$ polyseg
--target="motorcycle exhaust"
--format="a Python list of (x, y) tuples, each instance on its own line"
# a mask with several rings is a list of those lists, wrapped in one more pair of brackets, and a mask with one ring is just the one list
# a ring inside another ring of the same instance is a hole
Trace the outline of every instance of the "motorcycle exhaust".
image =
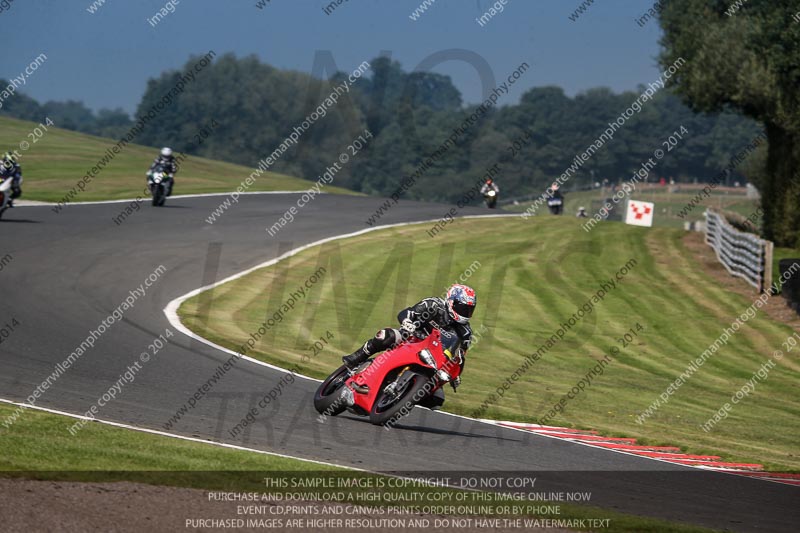
[(353, 390), (361, 394), (368, 394), (370, 389), (368, 385), (364, 385), (353, 382), (351, 385)]

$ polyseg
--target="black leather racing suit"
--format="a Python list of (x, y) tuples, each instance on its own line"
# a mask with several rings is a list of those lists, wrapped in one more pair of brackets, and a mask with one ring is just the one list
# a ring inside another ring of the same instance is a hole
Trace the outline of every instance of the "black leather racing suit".
[(178, 172), (178, 165), (176, 160), (174, 156), (167, 157), (159, 155), (154, 161), (149, 169), (152, 173), (159, 165), (167, 173), (173, 175)]
[[(414, 323), (415, 331), (411, 333), (405, 329), (385, 328), (380, 330), (354, 353), (343, 358), (344, 363), (350, 368), (354, 368), (375, 354), (393, 348), (411, 336), (422, 339), (428, 336), (434, 328), (438, 328), (443, 337), (455, 335), (458, 339), (452, 344), (456, 347), (453, 355), (460, 355), (460, 365), (462, 373), (465, 365), (466, 355), (472, 336), (472, 331), (469, 324), (461, 324), (453, 320), (450, 315), (444, 300), (437, 297), (425, 298), (416, 304), (403, 310), (398, 313), (398, 320), (401, 324), (407, 319)], [(419, 405), (435, 409), (441, 406), (444, 401), (444, 391), (439, 389)]]

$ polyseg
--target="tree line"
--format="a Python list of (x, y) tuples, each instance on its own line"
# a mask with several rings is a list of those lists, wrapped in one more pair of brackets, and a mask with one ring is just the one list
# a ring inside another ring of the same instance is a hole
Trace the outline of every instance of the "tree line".
[[(408, 72), (397, 62), (383, 56), (370, 61), (371, 71), (354, 82), (351, 89), (288, 150), (270, 169), (314, 180), (333, 164), (351, 140), (366, 129), (374, 135), (370, 143), (338, 172), (335, 184), (368, 194), (389, 196), (423, 165), (426, 173), (403, 193), (409, 198), (455, 202), (490, 168), (499, 169), (495, 177), (506, 197), (538, 195), (574, 162), (646, 88), (617, 93), (601, 86), (569, 97), (559, 86), (534, 87), (523, 94), (518, 104), (492, 106), (473, 121), (478, 104), (466, 104), (448, 76), (429, 72)], [(338, 72), (325, 81), (297, 71), (276, 69), (253, 56), (241, 58), (229, 53), (216, 59), (140, 133), (135, 142), (155, 146), (167, 145), (182, 152), (252, 166), (274, 150), (348, 74)], [(617, 131), (613, 139), (584, 163), (566, 189), (585, 188), (604, 180), (615, 183), (628, 179), (676, 129), (685, 128), (690, 133), (660, 161), (655, 174), (681, 182), (709, 180), (728, 164), (731, 157), (763, 130), (757, 121), (724, 109), (708, 114), (697, 113), (670, 91), (662, 90)], [(78, 101), (39, 103), (23, 94), (14, 95), (0, 113), (36, 121), (47, 115), (60, 127), (116, 139), (126, 134), (141, 112), (146, 112), (173, 87), (176, 77), (195, 62), (191, 58), (183, 70), (166, 72), (149, 81), (134, 118), (119, 109), (94, 112)], [(725, 178), (730, 184), (749, 180), (748, 170), (743, 166)], [(454, 144), (432, 162), (431, 156), (452, 137)], [(213, 120), (218, 125), (198, 142), (197, 134)]]

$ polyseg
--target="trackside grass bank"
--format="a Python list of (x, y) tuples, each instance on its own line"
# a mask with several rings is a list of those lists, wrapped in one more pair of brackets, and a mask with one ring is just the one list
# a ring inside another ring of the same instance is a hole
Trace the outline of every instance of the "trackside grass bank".
[[(755, 300), (725, 291), (700, 269), (681, 241), (682, 232), (665, 228), (646, 229), (611, 223), (600, 225), (587, 235), (573, 217), (536, 217), (528, 219), (459, 219), (433, 239), (426, 234), (430, 224), (379, 230), (355, 238), (329, 242), (215, 289), (210, 302), (199, 297), (186, 301), (178, 312), (186, 325), (204, 337), (236, 351), (267, 318), (274, 323), (247, 354), (287, 368), (297, 365), (303, 372), (321, 379), (378, 329), (395, 323), (397, 310), (432, 294), (441, 295), (452, 282), (464, 281), (477, 289), (478, 307), (471, 323), (480, 336), (470, 352), (459, 394), (449, 394), (445, 409), (460, 414), (532, 422), (546, 418), (550, 424), (602, 430), (606, 434), (634, 437), (644, 443), (680, 446), (689, 453), (721, 455), (725, 459), (760, 463), (775, 470), (800, 471), (797, 443), (800, 436), (799, 349), (788, 350), (782, 345), (793, 332), (787, 325), (773, 322), (759, 309), (676, 390), (669, 391), (668, 401), (646, 417), (640, 417), (668, 388)], [(787, 351), (770, 373), (709, 432), (701, 427), (731, 399), (778, 349)], [(294, 309), (278, 316), (283, 301), (321, 267), (327, 268), (324, 278), (314, 285)]]
[[(639, 183), (629, 196), (620, 190), (614, 193), (608, 188), (570, 192), (565, 193), (564, 217), (574, 217), (581, 206), (585, 208), (589, 218), (597, 215), (607, 200), (618, 194), (617, 203), (610, 202), (617, 212), (623, 214), (628, 199), (655, 203), (654, 227), (683, 228), (685, 222), (704, 220), (703, 213), (707, 207), (735, 212), (746, 218), (751, 216), (757, 225), (761, 222), (758, 210), (758, 201), (746, 198), (745, 188), (713, 190), (707, 198), (702, 194), (703, 184), (686, 184), (678, 186), (664, 186)], [(524, 212), (533, 202), (524, 200), (517, 205), (505, 205), (503, 209), (512, 212)], [(537, 216), (551, 216), (545, 204), (536, 211)], [(699, 193), (701, 200), (696, 200)], [(589, 219), (584, 219), (585, 224)], [(690, 205), (694, 206), (689, 210)]]

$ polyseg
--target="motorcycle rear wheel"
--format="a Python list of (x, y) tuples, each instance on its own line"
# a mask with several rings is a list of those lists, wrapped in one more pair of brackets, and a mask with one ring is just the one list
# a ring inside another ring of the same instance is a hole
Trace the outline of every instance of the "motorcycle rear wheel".
[[(369, 417), (371, 423), (377, 425), (384, 425), (392, 420), (396, 421), (401, 417), (407, 414), (428, 394), (423, 391), (427, 384), (431, 382), (431, 378), (415, 372), (406, 384), (403, 390), (399, 391), (399, 395), (395, 397), (385, 392), (385, 384), (382, 388), (370, 410)], [(401, 414), (404, 408), (406, 412)]]

